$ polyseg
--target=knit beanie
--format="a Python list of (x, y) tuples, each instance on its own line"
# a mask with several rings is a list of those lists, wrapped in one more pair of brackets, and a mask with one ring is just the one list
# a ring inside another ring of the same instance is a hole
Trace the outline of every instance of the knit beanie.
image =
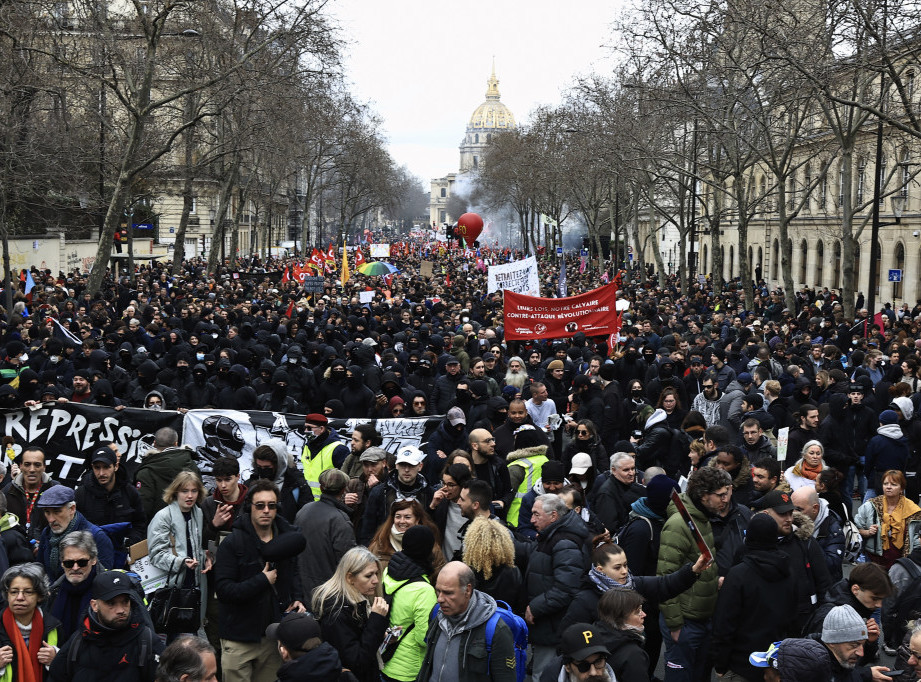
[(771, 517), (764, 513), (756, 514), (752, 517), (745, 534), (745, 545), (747, 549), (756, 550), (774, 550), (777, 546), (779, 530), (776, 521)]
[(898, 416), (895, 411), (887, 409), (880, 414), (879, 421), (881, 425), (889, 425), (898, 423)]
[(553, 370), (560, 369), (565, 369), (565, 366), (563, 362), (559, 360), (552, 360), (548, 365), (547, 370), (552, 372)]
[(678, 483), (664, 474), (661, 474), (652, 478), (646, 485), (646, 490), (647, 506), (660, 517), (664, 517), (669, 503), (671, 499), (672, 490), (680, 490)]
[(854, 608), (848, 605), (841, 605), (831, 609), (824, 619), (821, 638), (822, 642), (829, 644), (837, 643), (856, 642), (866, 640), (868, 636), (866, 624)]
[(565, 480), (562, 461), (551, 460), (543, 464), (541, 471), (541, 480), (544, 482), (557, 482), (561, 483)]
[(435, 542), (435, 538), (433, 532), (427, 526), (421, 525), (415, 525), (406, 530), (403, 536), (402, 547), (402, 552), (416, 563), (424, 565), (427, 565), (430, 561)]

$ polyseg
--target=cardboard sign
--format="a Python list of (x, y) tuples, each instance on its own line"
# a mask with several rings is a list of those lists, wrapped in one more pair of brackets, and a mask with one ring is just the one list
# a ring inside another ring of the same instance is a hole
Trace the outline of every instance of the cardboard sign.
[(433, 263), (430, 261), (422, 261), (420, 269), (420, 276), (427, 278), (431, 278), (433, 275)]
[(166, 585), (168, 573), (156, 567), (151, 564), (146, 540), (129, 547), (129, 568), (139, 576), (141, 584), (145, 594), (150, 594), (156, 590)]
[(787, 457), (789, 431), (790, 431), (789, 427), (785, 427), (778, 430), (777, 439), (777, 460), (780, 462), (784, 462)]

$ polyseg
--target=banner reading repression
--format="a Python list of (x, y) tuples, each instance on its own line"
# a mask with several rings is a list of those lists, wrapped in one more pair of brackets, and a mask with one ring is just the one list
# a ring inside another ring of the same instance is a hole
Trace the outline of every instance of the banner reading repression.
[(588, 336), (608, 335), (619, 330), (621, 317), (615, 308), (617, 288), (611, 284), (576, 296), (561, 298), (539, 298), (506, 291), (504, 299), (504, 314), (505, 338), (511, 340), (529, 340), (533, 339), (567, 337), (581, 331)]
[(493, 293), (498, 291), (513, 292), (536, 297), (540, 292), (540, 286), (536, 258), (532, 256), (526, 259), (498, 265), (489, 265), (488, 270), (488, 293)]

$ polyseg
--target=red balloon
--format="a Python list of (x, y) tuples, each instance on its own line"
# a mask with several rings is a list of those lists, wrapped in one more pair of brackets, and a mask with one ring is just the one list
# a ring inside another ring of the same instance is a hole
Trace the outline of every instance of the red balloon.
[(477, 213), (464, 213), (458, 220), (458, 230), (468, 244), (477, 240), (482, 231), (484, 224), (483, 220)]

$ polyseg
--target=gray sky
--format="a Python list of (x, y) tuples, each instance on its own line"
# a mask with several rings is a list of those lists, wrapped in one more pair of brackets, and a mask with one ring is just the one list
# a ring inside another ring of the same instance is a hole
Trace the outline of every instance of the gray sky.
[(393, 158), (425, 181), (458, 170), (458, 147), (472, 111), (483, 101), (494, 55), (502, 102), (510, 108), (518, 123), (526, 122), (530, 111), (540, 104), (555, 104), (577, 75), (610, 72), (611, 27), (621, 1), (590, 0), (510, 2), (506, 0), (451, 2), (408, 0), (374, 3), (367, 0), (335, 0), (328, 9), (339, 21), (343, 36), (352, 42), (345, 48), (346, 72), (358, 99), (370, 102), (382, 118)]

